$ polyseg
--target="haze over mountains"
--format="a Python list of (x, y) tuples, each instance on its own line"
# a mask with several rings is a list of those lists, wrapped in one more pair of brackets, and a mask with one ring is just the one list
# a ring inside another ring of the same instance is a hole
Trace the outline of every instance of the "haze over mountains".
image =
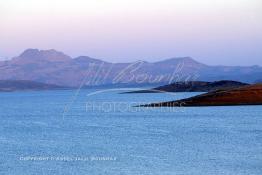
[(7, 61), (0, 61), (0, 80), (28, 80), (58, 85), (75, 87), (80, 85), (95, 86), (93, 85), (127, 84), (167, 84), (180, 81), (191, 81), (198, 80), (205, 81), (232, 80), (253, 83), (262, 79), (262, 67), (258, 66), (211, 66), (200, 63), (189, 57), (175, 58), (168, 59), (152, 63), (144, 61), (139, 61), (132, 63), (112, 63), (97, 59), (91, 58), (87, 56), (80, 56), (76, 58), (72, 58), (64, 53), (54, 50), (49, 50), (27, 49), (22, 54)]

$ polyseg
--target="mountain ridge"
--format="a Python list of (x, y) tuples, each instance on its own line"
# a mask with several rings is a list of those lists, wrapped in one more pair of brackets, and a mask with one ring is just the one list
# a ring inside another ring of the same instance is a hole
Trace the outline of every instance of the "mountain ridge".
[(153, 84), (158, 83), (163, 84), (169, 84), (173, 82), (192, 80), (205, 81), (213, 81), (225, 79), (251, 83), (262, 79), (262, 67), (258, 66), (210, 66), (199, 62), (190, 57), (185, 57), (171, 58), (154, 62), (141, 61), (125, 63), (114, 63), (86, 56), (81, 56), (73, 58), (61, 52), (51, 49), (47, 50), (31, 49), (27, 49), (18, 56), (6, 61), (0, 61), (0, 80), (4, 80), (8, 79), (13, 80), (29, 80), (66, 86), (76, 87), (83, 83), (90, 86), (94, 85), (113, 84), (121, 83), (128, 84)]

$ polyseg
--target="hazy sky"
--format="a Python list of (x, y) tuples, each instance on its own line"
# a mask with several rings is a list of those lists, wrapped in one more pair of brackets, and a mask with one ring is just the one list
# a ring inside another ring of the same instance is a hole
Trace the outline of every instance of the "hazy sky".
[(144, 60), (153, 61), (172, 57), (185, 56), (191, 56), (197, 60), (207, 64), (242, 65), (252, 65), (257, 64), (262, 65), (262, 0), (0, 0), (0, 57), (6, 57), (10, 58), (19, 54), (26, 48), (31, 48), (48, 49), (52, 48), (62, 51), (71, 56), (86, 55), (93, 57), (115, 62), (122, 61)]

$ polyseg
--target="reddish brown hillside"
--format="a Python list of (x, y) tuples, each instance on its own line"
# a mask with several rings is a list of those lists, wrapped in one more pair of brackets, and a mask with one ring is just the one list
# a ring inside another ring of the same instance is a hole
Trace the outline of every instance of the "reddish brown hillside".
[(207, 93), (189, 98), (175, 101), (156, 103), (149, 104), (143, 106), (152, 107), (162, 107), (183, 106), (217, 106), (238, 105), (262, 105), (262, 84), (254, 84), (256, 85), (251, 85), (243, 87), (230, 90), (220, 91), (218, 91)]

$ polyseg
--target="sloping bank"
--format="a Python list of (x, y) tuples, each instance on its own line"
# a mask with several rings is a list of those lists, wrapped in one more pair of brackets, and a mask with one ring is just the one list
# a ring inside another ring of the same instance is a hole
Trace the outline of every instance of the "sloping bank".
[(229, 90), (223, 90), (215, 91), (203, 94), (188, 98), (179, 100), (173, 101), (154, 103), (142, 105), (139, 107), (167, 107), (198, 106), (223, 106), (244, 105), (262, 105), (262, 84), (256, 84), (254, 85), (250, 85), (238, 88), (236, 88)]

